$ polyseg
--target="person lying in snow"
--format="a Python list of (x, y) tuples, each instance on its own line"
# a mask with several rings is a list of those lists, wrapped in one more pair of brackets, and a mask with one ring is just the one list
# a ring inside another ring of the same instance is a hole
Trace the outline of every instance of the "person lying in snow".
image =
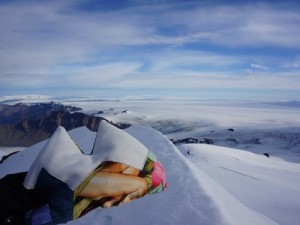
[[(105, 121), (101, 121), (99, 125), (98, 132), (94, 144), (93, 150), (91, 154), (83, 154), (67, 133), (64, 128), (59, 127), (48, 141), (33, 163), (27, 174), (17, 174), (12, 178), (4, 178), (5, 182), (10, 179), (15, 179), (16, 175), (20, 177), (17, 183), (24, 179), (23, 186), (19, 184), (18, 189), (27, 196), (30, 202), (27, 207), (23, 206), (18, 209), (12, 209), (4, 215), (0, 217), (3, 221), (3, 224), (12, 224), (16, 217), (20, 217), (17, 223), (19, 225), (24, 213), (24, 224), (30, 224), (35, 225), (46, 224), (48, 225), (62, 223), (79, 218), (87, 213), (91, 210), (100, 207), (107, 208), (129, 202), (148, 194), (157, 193), (163, 191), (167, 186), (166, 176), (162, 166), (153, 153), (148, 150), (143, 144), (127, 133), (111, 125)], [(1, 185), (2, 181), (0, 183), (1, 191), (8, 188)]]

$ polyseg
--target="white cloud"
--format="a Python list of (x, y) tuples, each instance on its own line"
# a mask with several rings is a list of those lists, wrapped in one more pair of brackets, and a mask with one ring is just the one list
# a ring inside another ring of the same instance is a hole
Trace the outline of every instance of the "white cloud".
[(265, 70), (269, 68), (267, 66), (259, 65), (261, 64), (252, 63), (250, 66), (254, 68), (259, 69)]
[(282, 63), (282, 67), (290, 69), (299, 69), (300, 67), (300, 57), (298, 54), (296, 57), (290, 60), (286, 61)]
[[(298, 51), (300, 44), (300, 15), (296, 9), (279, 7), (275, 4), (261, 4), (257, 3), (229, 5), (223, 4), (216, 5), (202, 4), (197, 1), (184, 4), (179, 3), (151, 4), (147, 2), (115, 11), (111, 10), (92, 11), (88, 12), (74, 7), (79, 1), (49, 1), (41, 3), (26, 4), (21, 1), (13, 1), (0, 6), (0, 87), (22, 87), (60, 86), (77, 87), (84, 86), (99, 87), (100, 85), (122, 87), (194, 87), (198, 88), (213, 87), (269, 87), (268, 82), (275, 87), (295, 88), (300, 83), (297, 75), (287, 75), (290, 68), (296, 73), (299, 69), (299, 58), (294, 60), (262, 53), (263, 47), (283, 49), (287, 51)], [(283, 70), (280, 75), (272, 73), (279, 67)], [(251, 76), (241, 76), (241, 72), (247, 70)], [(256, 53), (254, 49), (259, 49), (261, 53)], [(260, 72), (253, 76), (253, 71)]]
[(207, 72), (203, 73), (199, 72), (194, 72), (178, 73), (172, 72), (174, 73), (161, 73), (141, 74), (137, 73), (126, 77), (126, 79), (121, 79), (118, 83), (112, 84), (112, 87), (129, 88), (139, 87), (142, 88), (185, 88), (208, 89), (243, 89), (282, 90), (299, 90), (300, 82), (300, 78), (297, 73), (283, 74), (272, 74), (258, 73), (245, 75), (211, 72)]
[(186, 27), (188, 33), (196, 33), (200, 31), (208, 36), (205, 42), (218, 44), (228, 46), (266, 46), (299, 47), (300, 33), (299, 27), (300, 17), (299, 11), (290, 7), (287, 9), (275, 3), (267, 4), (255, 3), (247, 4), (245, 1), (245, 4), (222, 5), (200, 6), (196, 5), (193, 9), (186, 11), (182, 10), (174, 11), (170, 15), (174, 24), (180, 25)]
[(87, 87), (102, 87), (106, 85), (113, 85), (119, 82), (119, 80), (126, 79), (126, 75), (136, 73), (136, 70), (142, 65), (138, 63), (114, 62), (116, 63), (112, 63), (101, 65), (89, 66), (85, 66), (78, 68), (74, 68), (73, 72), (68, 71), (70, 75), (67, 80), (68, 83), (74, 86)]

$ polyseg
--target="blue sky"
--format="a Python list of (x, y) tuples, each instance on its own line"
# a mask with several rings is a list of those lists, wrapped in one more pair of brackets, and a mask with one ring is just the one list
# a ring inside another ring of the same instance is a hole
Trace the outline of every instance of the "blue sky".
[(300, 1), (225, 1), (133, 0), (93, 0), (69, 0), (64, 1), (56, 0), (47, 1), (1, 0), (0, 5), (0, 95), (25, 94), (68, 95), (112, 95), (116, 96), (129, 95), (158, 95), (184, 97), (212, 98), (271, 99), (299, 99), (300, 93)]

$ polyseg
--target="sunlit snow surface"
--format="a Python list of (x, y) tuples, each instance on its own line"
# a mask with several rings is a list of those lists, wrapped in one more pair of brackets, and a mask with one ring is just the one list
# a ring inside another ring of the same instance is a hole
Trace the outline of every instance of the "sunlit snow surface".
[[(258, 102), (234, 102), (164, 99), (104, 99), (71, 98), (66, 99), (53, 99), (63, 103), (82, 107), (84, 112), (96, 114), (101, 111), (99, 115), (115, 122), (126, 122), (136, 125), (126, 130), (140, 140), (159, 157), (165, 167), (170, 187), (164, 192), (154, 195), (145, 197), (125, 205), (108, 209), (97, 209), (77, 221), (70, 222), (70, 224), (176, 224), (211, 224), (257, 225), (279, 224), (298, 225), (300, 220), (300, 156), (300, 110), (298, 102), (278, 102), (274, 103)], [(6, 173), (24, 171), (29, 167), (35, 156), (46, 142), (41, 142), (12, 156), (0, 165), (0, 174), (2, 178)], [(87, 152), (91, 151), (95, 134), (84, 127), (80, 127), (69, 132), (73, 139)], [(167, 139), (172, 138), (178, 139), (186, 137), (205, 137), (214, 139), (214, 145), (198, 144), (184, 144), (175, 146)], [(19, 100), (14, 97), (10, 104), (20, 101), (27, 102), (38, 102), (35, 98)], [(42, 101), (49, 101), (52, 99), (44, 96)], [(270, 154), (269, 158), (261, 154), (266, 152)], [(159, 132), (149, 127), (153, 127), (166, 135)]]

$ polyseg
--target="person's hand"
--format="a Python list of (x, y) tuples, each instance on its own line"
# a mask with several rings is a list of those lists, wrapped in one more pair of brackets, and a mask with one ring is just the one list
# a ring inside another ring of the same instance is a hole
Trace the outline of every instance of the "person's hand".
[(119, 205), (130, 202), (143, 196), (144, 196), (147, 191), (148, 187), (148, 184), (146, 180), (144, 179), (140, 180), (140, 181), (138, 189), (127, 194), (125, 194), (121, 196), (117, 196), (109, 198), (106, 199), (108, 200), (103, 201), (102, 207), (105, 208), (109, 208), (113, 206)]

